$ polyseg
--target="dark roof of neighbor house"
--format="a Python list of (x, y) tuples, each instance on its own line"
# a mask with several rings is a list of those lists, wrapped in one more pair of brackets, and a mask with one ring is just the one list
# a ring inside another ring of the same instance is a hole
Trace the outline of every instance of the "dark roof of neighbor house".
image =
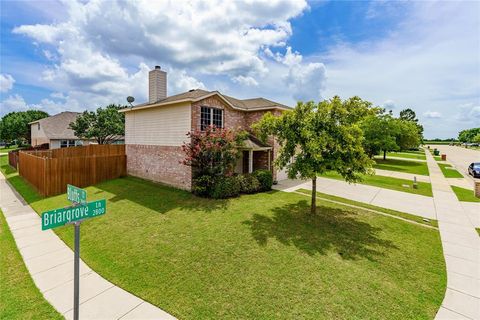
[(217, 91), (208, 91), (200, 89), (195, 89), (165, 98), (154, 103), (147, 103), (139, 104), (131, 108), (126, 108), (120, 111), (128, 111), (138, 109), (142, 109), (156, 106), (167, 105), (180, 102), (193, 102), (198, 101), (213, 95), (217, 95), (224, 100), (234, 108), (240, 110), (247, 111), (251, 111), (273, 109), (292, 109), (285, 105), (263, 98), (243, 99), (239, 99), (224, 95)]
[(31, 124), (40, 123), (41, 128), (49, 139), (79, 139), (75, 135), (73, 130), (69, 128), (70, 123), (75, 121), (80, 113), (76, 112), (65, 111), (58, 114), (35, 121), (28, 123)]

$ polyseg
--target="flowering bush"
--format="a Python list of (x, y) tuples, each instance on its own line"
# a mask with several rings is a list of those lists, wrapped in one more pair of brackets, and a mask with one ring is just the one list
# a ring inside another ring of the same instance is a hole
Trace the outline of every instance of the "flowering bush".
[(194, 193), (205, 196), (209, 188), (215, 185), (219, 179), (233, 174), (234, 169), (239, 153), (238, 149), (246, 138), (246, 133), (220, 128), (213, 126), (209, 126), (203, 131), (197, 130), (186, 134), (191, 140), (182, 146), (182, 150), (185, 152), (186, 156), (182, 163), (192, 167), (193, 179), (193, 188)]

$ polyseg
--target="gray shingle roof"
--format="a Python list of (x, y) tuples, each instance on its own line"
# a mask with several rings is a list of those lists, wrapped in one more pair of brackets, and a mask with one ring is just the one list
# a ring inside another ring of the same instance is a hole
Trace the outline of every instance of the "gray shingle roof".
[(49, 139), (78, 139), (75, 135), (72, 129), (69, 129), (69, 124), (75, 120), (80, 113), (76, 112), (72, 112), (66, 111), (55, 115), (32, 122), (29, 124), (39, 123), (45, 134)]
[(248, 111), (253, 111), (263, 109), (274, 109), (278, 108), (283, 109), (291, 109), (287, 106), (264, 98), (243, 99), (239, 99), (225, 95), (224, 95), (217, 91), (208, 91), (200, 89), (194, 89), (186, 92), (171, 96), (153, 103), (145, 103), (136, 105), (133, 109), (141, 107), (147, 107), (151, 105), (166, 104), (173, 103), (181, 101), (194, 101), (202, 99), (202, 98), (216, 93), (217, 94), (222, 97), (237, 109)]

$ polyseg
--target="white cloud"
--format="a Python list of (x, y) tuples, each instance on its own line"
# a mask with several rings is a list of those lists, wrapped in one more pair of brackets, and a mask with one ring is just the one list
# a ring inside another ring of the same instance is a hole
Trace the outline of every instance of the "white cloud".
[(472, 103), (470, 103), (459, 106), (458, 111), (459, 109), (456, 119), (463, 122), (473, 122), (474, 125), (479, 126), (480, 124), (480, 105), (476, 105)]
[(258, 86), (258, 83), (255, 78), (249, 76), (245, 76), (239, 75), (240, 76), (232, 77), (232, 81), (246, 86)]
[(381, 106), (386, 109), (389, 110), (391, 110), (395, 108), (395, 102), (392, 100), (389, 99), (385, 101)]
[(18, 111), (24, 111), (28, 109), (30, 109), (29, 108), (23, 97), (17, 94), (15, 94), (9, 96), (1, 102), (0, 101), (0, 105), (1, 113), (4, 114), (11, 112)]
[[(378, 104), (393, 98), (397, 106), (409, 107), (421, 115), (436, 112), (442, 115), (441, 121), (425, 121), (425, 136), (449, 138), (472, 123), (461, 122), (456, 116), (460, 111), (458, 106), (471, 103), (477, 106), (480, 99), (480, 62), (478, 58), (480, 47), (480, 21), (478, 14), (480, 7), (480, 2), (445, 2), (441, 4), (429, 2), (410, 2), (401, 9), (404, 17), (385, 38), (373, 40), (354, 45), (342, 42), (331, 48), (326, 55), (322, 56), (328, 69), (328, 78), (325, 96), (329, 97), (337, 94), (346, 97), (357, 95)], [(421, 117), (420, 121), (429, 119)]]
[(0, 74), (0, 92), (4, 92), (3, 93), (10, 91), (13, 87), (15, 80), (10, 74)]
[(441, 113), (434, 111), (426, 111), (428, 112), (424, 112), (423, 115), (424, 117), (432, 119), (437, 119), (442, 117)]
[[(237, 83), (234, 94), (259, 96), (258, 92), (266, 93), (272, 98), (281, 97), (285, 103), (299, 97), (318, 100), (325, 76), (325, 67), (317, 62), (304, 63), (299, 53), (287, 48), (285, 54), (278, 53), (270, 58), (266, 53), (265, 49), (283, 52), (292, 30), (289, 20), (299, 15), (308, 8), (306, 1), (273, 0), (227, 1), (216, 0), (193, 2), (141, 1), (134, 2), (93, 0), (88, 2), (75, 1), (65, 2), (67, 12), (65, 21), (49, 24), (23, 25), (13, 29), (14, 33), (28, 36), (46, 48), (41, 48), (44, 55), (55, 64), (42, 71), (42, 86), (64, 95), (71, 104), (60, 104), (70, 109), (80, 106), (90, 109), (105, 103), (125, 103), (126, 95), (133, 95), (139, 103), (147, 98), (148, 71), (152, 65), (161, 64), (163, 69), (168, 71), (168, 95), (195, 88), (206, 88), (204, 78), (217, 77), (224, 83), (210, 82), (215, 87), (227, 87), (231, 84)], [(56, 109), (59, 105), (47, 99), (46, 104)], [(292, 88), (291, 94), (284, 88)]]

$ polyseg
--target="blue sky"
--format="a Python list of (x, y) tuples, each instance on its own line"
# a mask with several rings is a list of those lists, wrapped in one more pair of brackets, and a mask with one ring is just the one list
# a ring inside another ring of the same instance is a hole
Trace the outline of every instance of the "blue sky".
[(0, 114), (31, 108), (40, 108), (52, 114), (65, 110), (80, 111), (113, 103), (124, 103), (126, 95), (133, 95), (139, 103), (147, 98), (147, 71), (159, 63), (168, 73), (168, 93), (173, 94), (193, 88), (204, 88), (243, 98), (261, 96), (294, 106), (297, 100), (319, 100), (338, 95), (345, 98), (356, 95), (398, 113), (402, 108), (409, 107), (415, 110), (425, 128), (425, 137), (455, 137), (459, 130), (480, 125), (480, 2), (323, 1), (283, 0), (239, 2), (205, 1), (196, 3), (178, 2), (171, 3), (142, 0), (136, 2), (94, 1), (77, 2), (43, 1), (1, 1), (0, 98)]

